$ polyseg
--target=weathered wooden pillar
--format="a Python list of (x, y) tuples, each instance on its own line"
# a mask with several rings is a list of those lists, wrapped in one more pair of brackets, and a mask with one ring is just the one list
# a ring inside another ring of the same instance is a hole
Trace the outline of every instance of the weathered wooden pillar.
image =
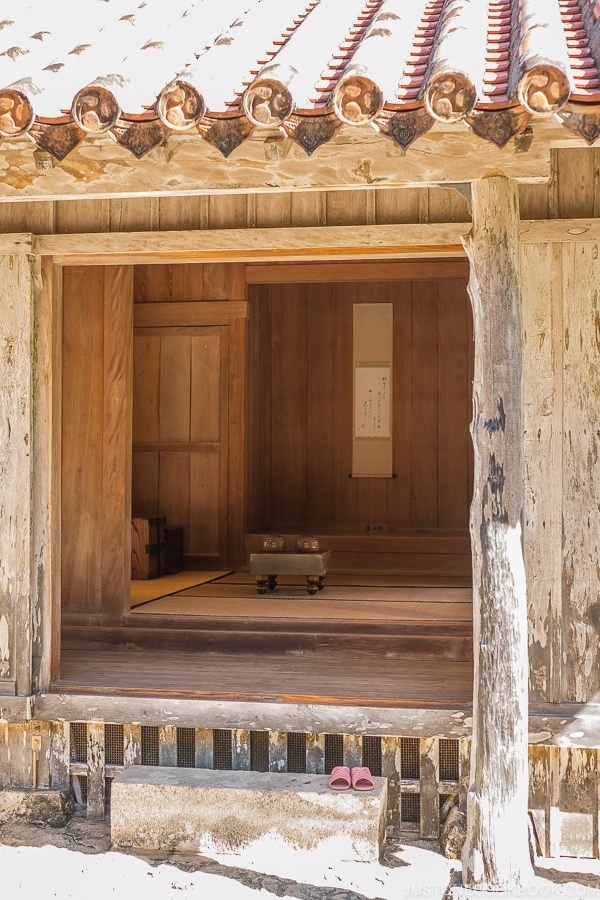
[(35, 621), (33, 603), (35, 589), (32, 523), (32, 502), (34, 486), (34, 474), (32, 470), (33, 383), (32, 360), (34, 349), (34, 307), (36, 288), (36, 261), (31, 255), (31, 237), (26, 235), (3, 238), (0, 254), (0, 695), (31, 694), (33, 677), (32, 664)]
[(524, 504), (521, 297), (519, 255), (519, 216), (517, 186), (504, 176), (494, 175), (473, 183), (473, 229), (464, 242), (470, 262), (469, 291), (473, 309), (475, 341), (472, 436), (475, 454), (474, 492), (470, 522), (473, 560), (474, 650), (473, 737), (467, 811), (467, 838), (463, 855), (463, 884), (479, 890), (507, 890), (523, 884), (531, 875), (528, 845), (528, 780), (527, 755), (528, 673), (526, 592), (522, 540), (522, 521)]

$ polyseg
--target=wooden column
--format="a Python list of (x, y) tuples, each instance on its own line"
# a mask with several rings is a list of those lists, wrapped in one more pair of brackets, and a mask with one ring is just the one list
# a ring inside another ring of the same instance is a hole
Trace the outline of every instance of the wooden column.
[(528, 672), (526, 592), (522, 542), (522, 524), (524, 503), (521, 296), (519, 254), (519, 216), (517, 186), (504, 176), (494, 175), (473, 183), (473, 229), (464, 242), (470, 262), (469, 291), (473, 308), (475, 344), (472, 435), (475, 454), (474, 491), (470, 522), (473, 564), (474, 622), (474, 667), (473, 734), (469, 793), (467, 801), (468, 828), (463, 857), (463, 883), (468, 887), (483, 890), (507, 890), (524, 883), (531, 876), (527, 826), (528, 782), (527, 753)]
[(34, 374), (32, 368), (34, 309), (37, 267), (35, 259), (26, 253), (30, 245), (24, 239), (20, 245), (17, 240), (0, 255), (0, 576), (0, 695), (29, 694), (32, 688), (33, 604), (35, 585), (33, 574), (32, 500), (33, 492), (32, 442)]

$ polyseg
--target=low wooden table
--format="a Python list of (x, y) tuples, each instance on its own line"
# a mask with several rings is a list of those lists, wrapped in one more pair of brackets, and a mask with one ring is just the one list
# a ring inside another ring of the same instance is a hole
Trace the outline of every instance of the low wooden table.
[(261, 595), (276, 589), (278, 576), (282, 574), (305, 575), (307, 580), (307, 592), (311, 595), (324, 588), (325, 576), (329, 569), (331, 560), (331, 551), (316, 553), (250, 553), (250, 572), (256, 575), (256, 582), (257, 592)]

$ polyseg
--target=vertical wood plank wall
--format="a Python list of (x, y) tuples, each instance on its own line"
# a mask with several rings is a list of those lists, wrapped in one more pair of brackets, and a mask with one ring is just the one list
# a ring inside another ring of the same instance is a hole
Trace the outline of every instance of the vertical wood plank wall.
[(600, 267), (598, 246), (588, 240), (576, 243), (524, 245), (522, 255), (525, 350), (525, 436), (527, 492), (525, 512), (525, 545), (528, 585), (531, 686), (532, 696), (547, 700), (597, 701), (600, 697), (600, 579), (598, 564), (600, 545), (600, 462), (598, 457), (600, 428)]
[(97, 623), (116, 624), (121, 621), (129, 590), (130, 552), (127, 536), (130, 532), (131, 504), (131, 430), (131, 321), (132, 267), (74, 267), (64, 269), (63, 294), (63, 334), (61, 508), (62, 576), (62, 606), (65, 613), (87, 613)]
[(184, 554), (197, 565), (222, 566), (226, 564), (227, 452), (228, 420), (228, 358), (227, 327), (139, 328), (134, 331), (133, 470), (132, 512), (134, 516), (149, 517), (166, 516), (168, 525), (184, 528)]
[[(291, 284), (251, 286), (249, 290), (249, 321), (252, 368), (249, 372), (250, 396), (254, 398), (249, 418), (253, 464), (249, 473), (249, 530), (327, 530), (364, 532), (369, 524), (385, 523), (391, 531), (466, 529), (471, 492), (470, 471), (471, 442), (469, 437), (472, 323), (465, 281), (455, 279), (437, 281)], [(352, 341), (353, 303), (388, 302), (393, 304), (395, 333), (393, 403), (394, 479), (350, 479), (353, 398)]]

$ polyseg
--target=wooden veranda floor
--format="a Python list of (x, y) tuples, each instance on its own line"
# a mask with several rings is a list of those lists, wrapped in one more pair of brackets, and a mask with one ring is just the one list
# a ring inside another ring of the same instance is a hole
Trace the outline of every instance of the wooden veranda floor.
[(332, 575), (323, 591), (310, 598), (301, 579), (285, 575), (274, 592), (258, 597), (254, 578), (247, 573), (183, 573), (172, 581), (135, 586), (131, 610), (120, 627), (64, 625), (60, 677), (52, 686), (52, 692), (117, 696), (345, 704), (443, 709), (469, 706), (472, 698), (472, 595), (465, 579), (420, 577)]
[(245, 701), (273, 701), (303, 703), (359, 704), (363, 705), (444, 708), (469, 706), (472, 698), (472, 662), (405, 660), (342, 655), (288, 654), (209, 653), (151, 649), (134, 651), (124, 648), (109, 650), (64, 650), (62, 656), (60, 677), (52, 686), (52, 692), (141, 697), (158, 696)]

